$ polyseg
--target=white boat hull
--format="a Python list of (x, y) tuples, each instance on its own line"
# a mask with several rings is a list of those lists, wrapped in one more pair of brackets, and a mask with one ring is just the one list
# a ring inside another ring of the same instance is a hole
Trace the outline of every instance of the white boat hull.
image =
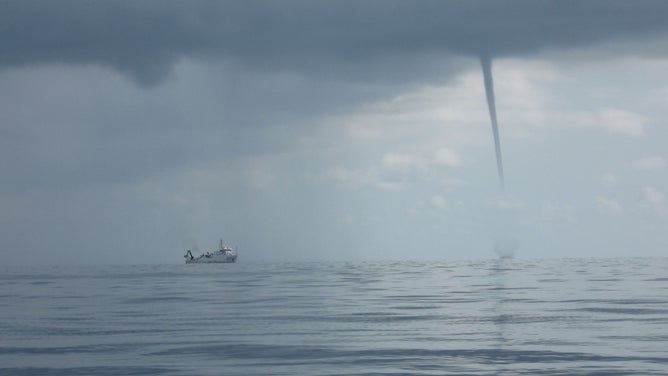
[(236, 263), (237, 254), (229, 255), (215, 255), (208, 256), (208, 258), (206, 254), (196, 258), (190, 259), (186, 259), (186, 264), (197, 263)]
[(237, 254), (230, 248), (224, 245), (221, 239), (220, 248), (218, 251), (205, 253), (197, 257), (193, 256), (191, 251), (189, 249), (184, 256), (186, 260), (186, 264), (203, 263), (235, 263), (237, 258)]

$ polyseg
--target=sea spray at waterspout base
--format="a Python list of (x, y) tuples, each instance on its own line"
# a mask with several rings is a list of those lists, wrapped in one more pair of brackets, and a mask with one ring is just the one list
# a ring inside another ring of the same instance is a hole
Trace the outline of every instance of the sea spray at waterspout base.
[(502, 191), (504, 190), (505, 183), (504, 182), (504, 175), (500, 141), (497, 119), (495, 101), (494, 88), (492, 72), (492, 65), (491, 56), (483, 55), (480, 59), (483, 72), (485, 90), (492, 127), (494, 140), (499, 183)]

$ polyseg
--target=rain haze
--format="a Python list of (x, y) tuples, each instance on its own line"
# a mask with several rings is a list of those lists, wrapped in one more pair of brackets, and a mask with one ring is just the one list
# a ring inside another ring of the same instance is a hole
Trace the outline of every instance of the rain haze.
[[(0, 10), (0, 247), (5, 264), (181, 263), (185, 249), (213, 250), (221, 239), (238, 248), (241, 262), (328, 260), (464, 259), (497, 257), (510, 252), (517, 258), (663, 256), (668, 248), (667, 154), (668, 126), (668, 1), (242, 1), (238, 2), (164, 1), (1, 1)], [(498, 128), (497, 153), (483, 68), (488, 68)], [(503, 155), (503, 176), (496, 162)]]

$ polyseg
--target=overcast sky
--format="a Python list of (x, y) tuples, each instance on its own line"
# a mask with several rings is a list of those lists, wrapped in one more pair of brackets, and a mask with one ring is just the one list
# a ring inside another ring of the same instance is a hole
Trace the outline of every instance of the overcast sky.
[[(0, 1), (0, 252), (5, 264), (181, 263), (185, 249), (213, 250), (220, 237), (239, 248), (239, 262), (327, 260), (374, 260), (494, 258), (499, 246), (522, 258), (665, 256), (668, 249), (668, 21), (668, 1), (210, 1)], [(491, 56), (505, 174), (505, 191), (500, 190), (480, 58)]]

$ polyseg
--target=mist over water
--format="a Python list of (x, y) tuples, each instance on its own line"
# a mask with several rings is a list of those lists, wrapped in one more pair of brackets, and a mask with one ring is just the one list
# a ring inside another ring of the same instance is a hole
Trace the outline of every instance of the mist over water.
[(0, 275), (2, 305), (0, 325), (0, 375), (14, 375), (336, 375), (436, 374), (445, 375), (668, 375), (665, 328), (668, 324), (668, 259), (630, 259), (504, 260), (471, 261), (307, 263), (81, 267), (50, 267), (4, 270)]
[[(491, 241), (492, 249), (495, 255), (501, 259), (514, 258), (516, 252), (520, 247), (519, 235), (522, 235), (520, 223), (521, 210), (508, 201), (506, 193), (502, 193), (493, 200), (485, 214), (486, 229)], [(528, 253), (527, 257), (533, 256)]]

